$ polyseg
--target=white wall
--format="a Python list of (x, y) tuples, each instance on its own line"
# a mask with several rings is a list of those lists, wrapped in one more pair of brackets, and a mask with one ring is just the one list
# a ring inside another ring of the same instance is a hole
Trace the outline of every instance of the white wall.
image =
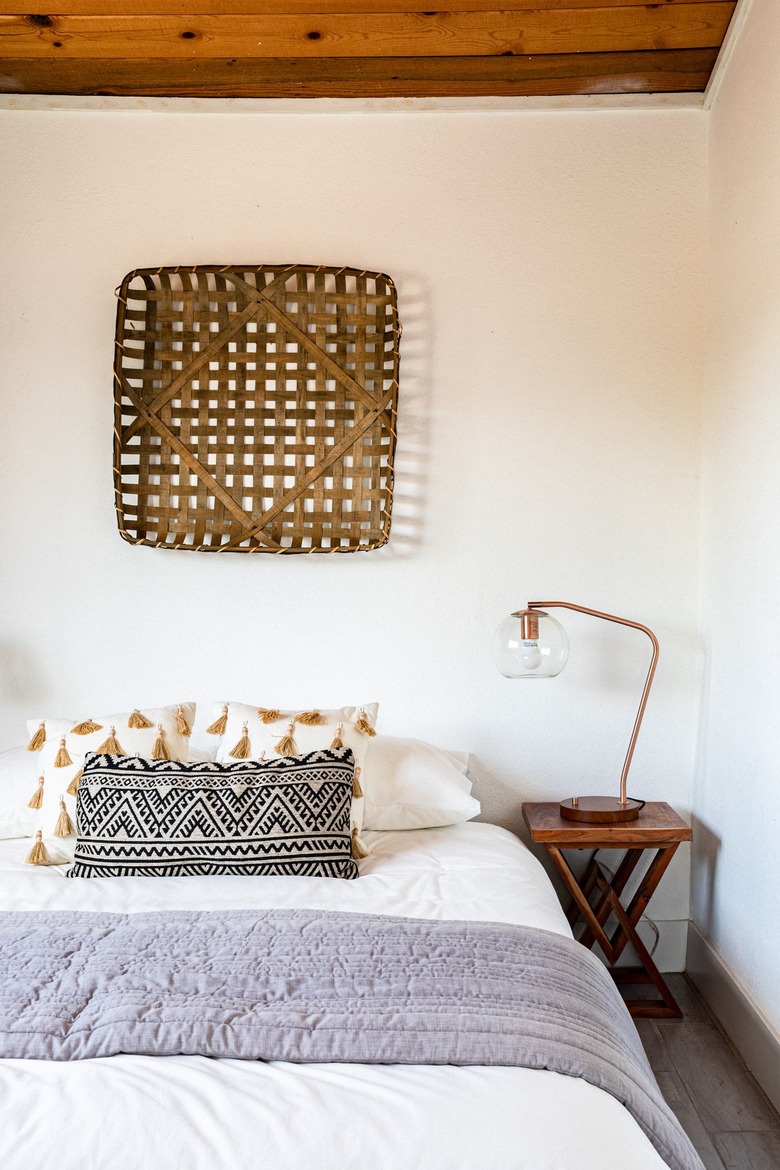
[(780, 582), (780, 240), (780, 86), (776, 52), (780, 41), (780, 9), (775, 0), (754, 0), (710, 116), (709, 142), (710, 258), (710, 357), (704, 431), (702, 556), (702, 623), (708, 652), (702, 758), (696, 790), (695, 852), (693, 909), (695, 922), (780, 1038), (780, 925), (778, 921), (780, 760), (780, 612), (777, 605)]
[[(700, 664), (697, 636), (698, 465), (703, 334), (705, 120), (698, 111), (413, 112), (320, 113), (307, 103), (299, 113), (164, 113), (7, 110), (0, 114), (4, 177), (0, 194), (1, 274), (2, 575), (0, 736), (4, 746), (23, 741), (26, 716), (68, 714), (189, 697), (300, 705), (380, 699), (381, 728), (475, 752), (486, 816), (517, 828), (521, 800), (615, 790), (647, 659), (645, 639), (586, 619), (571, 619), (571, 664), (559, 681), (540, 686), (505, 681), (490, 660), (491, 631), (508, 610), (540, 597), (577, 601), (643, 621), (655, 628), (663, 646), (658, 676), (633, 768), (633, 793), (690, 809)], [(398, 283), (403, 336), (395, 529), (388, 549), (356, 556), (289, 558), (209, 555), (131, 547), (115, 530), (111, 470), (113, 290), (128, 270), (143, 265), (213, 262), (340, 262), (386, 270)], [(653, 904), (653, 917), (679, 921), (688, 917), (687, 858), (683, 852)]]

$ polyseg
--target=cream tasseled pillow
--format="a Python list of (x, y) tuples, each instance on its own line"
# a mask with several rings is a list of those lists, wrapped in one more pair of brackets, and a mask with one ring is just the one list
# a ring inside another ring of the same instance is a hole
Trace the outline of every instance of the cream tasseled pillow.
[(165, 707), (137, 709), (78, 721), (59, 719), (37, 719), (28, 721), (28, 731), (31, 736), (28, 750), (38, 753), (39, 788), (31, 795), (28, 807), (34, 809), (38, 826), (35, 845), (26, 859), (33, 864), (64, 864), (72, 861), (76, 842), (76, 794), (86, 752), (185, 761), (189, 760), (189, 738), (195, 717), (196, 703), (184, 703)]
[(212, 722), (206, 731), (220, 738), (215, 760), (222, 763), (237, 759), (270, 759), (277, 756), (297, 756), (317, 749), (343, 746), (351, 749), (356, 762), (351, 821), (353, 856), (358, 859), (367, 855), (359, 836), (363, 821), (363, 795), (361, 778), (376, 722), (378, 711), (378, 703), (329, 709), (321, 708), (275, 709), (230, 702), (215, 705)]

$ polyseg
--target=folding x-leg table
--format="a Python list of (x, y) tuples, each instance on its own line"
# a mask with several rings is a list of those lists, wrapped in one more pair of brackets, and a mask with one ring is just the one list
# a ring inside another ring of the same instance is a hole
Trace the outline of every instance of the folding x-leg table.
[[(691, 839), (691, 829), (665, 802), (647, 802), (636, 820), (617, 824), (591, 824), (571, 821), (560, 817), (558, 803), (527, 803), (523, 805), (523, 815), (533, 841), (544, 846), (572, 897), (566, 915), (573, 929), (581, 920), (586, 925), (578, 940), (589, 949), (598, 944), (606, 959), (610, 973), (623, 992), (628, 1009), (634, 1017), (680, 1018), (682, 1013), (637, 930), (637, 925), (680, 843)], [(654, 852), (626, 906), (620, 898), (647, 850)], [(565, 856), (565, 851), (587, 849), (593, 851), (583, 873), (577, 876)], [(597, 854), (602, 849), (626, 850), (613, 875), (600, 863)], [(655, 986), (658, 998), (630, 998), (624, 988), (643, 984)], [(639, 966), (618, 966), (618, 960), (630, 942), (639, 960)], [(611, 933), (606, 929), (611, 915), (618, 921)]]

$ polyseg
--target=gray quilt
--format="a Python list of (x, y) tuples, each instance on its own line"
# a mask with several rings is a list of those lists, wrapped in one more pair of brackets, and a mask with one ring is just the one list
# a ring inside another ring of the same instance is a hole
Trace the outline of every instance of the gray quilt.
[(113, 914), (85, 913), (0, 913), (0, 1057), (73, 1060), (127, 1053), (143, 1055), (201, 1054), (206, 1056), (285, 1061), (526, 1066), (583, 1078), (616, 1097), (629, 1110), (672, 1170), (704, 1170), (701, 1163), (661, 1095), (628, 1012), (603, 965), (580, 944), (546, 931), (496, 923), (436, 921), (303, 910)]

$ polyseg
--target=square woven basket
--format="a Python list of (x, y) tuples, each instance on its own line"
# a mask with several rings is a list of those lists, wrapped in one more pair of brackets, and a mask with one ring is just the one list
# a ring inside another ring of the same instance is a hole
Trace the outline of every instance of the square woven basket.
[(119, 531), (130, 543), (204, 551), (299, 553), (364, 551), (386, 544), (390, 529), (396, 425), (400, 328), (395, 286), (387, 275), (353, 269), (303, 265), (242, 267), (203, 266), (135, 270), (119, 286), (116, 336), (114, 478)]

